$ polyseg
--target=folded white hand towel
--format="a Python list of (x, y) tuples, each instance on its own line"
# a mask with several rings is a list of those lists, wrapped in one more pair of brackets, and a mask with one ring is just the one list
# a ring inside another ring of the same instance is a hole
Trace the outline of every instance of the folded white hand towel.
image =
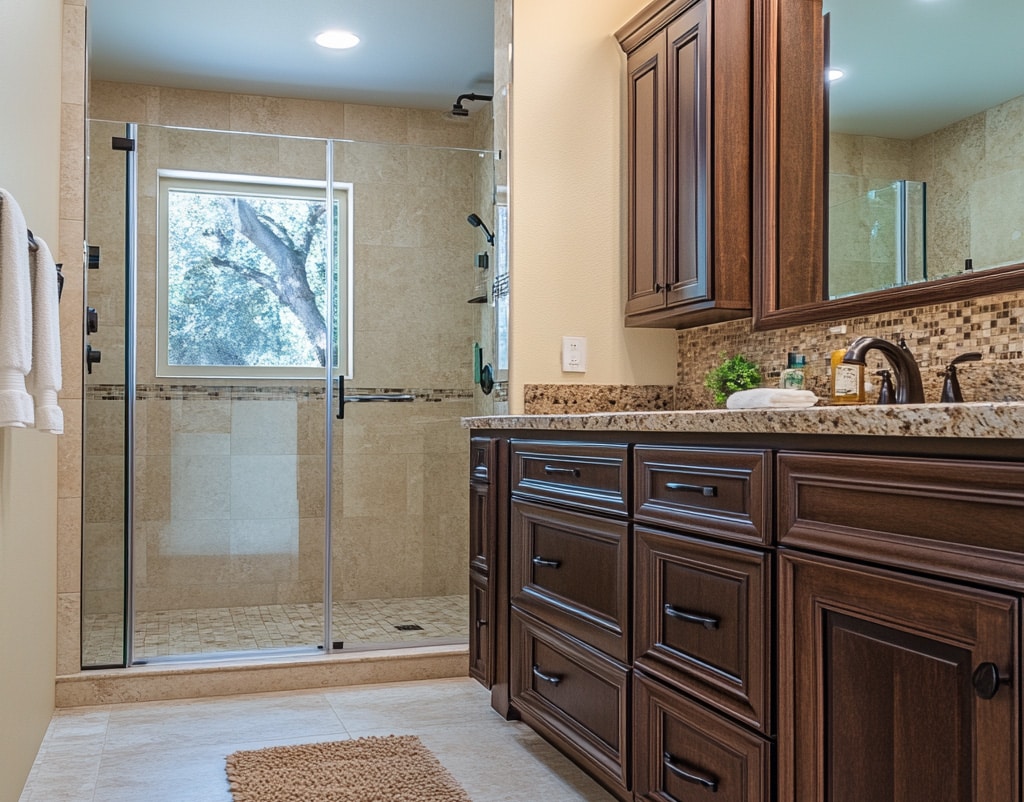
[(35, 406), (35, 429), (62, 435), (64, 427), (63, 413), (57, 401), (57, 395), (62, 383), (59, 315), (56, 266), (46, 243), (41, 238), (35, 237), (39, 249), (29, 257), (31, 263), (33, 320), (32, 329), (32, 368), (26, 380), (26, 387), (33, 397)]
[(32, 345), (32, 312), (28, 246), (26, 221), (19, 205), (10, 193), (0, 187), (0, 426), (19, 427), (31, 426), (34, 421), (33, 400), (26, 390), (25, 377), (31, 367)]
[(779, 408), (804, 408), (812, 406), (819, 400), (813, 392), (805, 390), (761, 388), (735, 392), (727, 398), (726, 406), (730, 409)]

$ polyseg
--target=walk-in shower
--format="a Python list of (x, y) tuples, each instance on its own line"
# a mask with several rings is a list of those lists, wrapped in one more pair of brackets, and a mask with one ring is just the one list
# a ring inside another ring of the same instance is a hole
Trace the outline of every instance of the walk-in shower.
[[(478, 236), (465, 224), (467, 208), (494, 208), (494, 154), (488, 150), (384, 144), (89, 121), (87, 239), (100, 255), (87, 277), (87, 302), (100, 322), (88, 345), (103, 356), (86, 377), (84, 407), (82, 598), (82, 663), (85, 668), (258, 651), (277, 654), (463, 642), (468, 637), (466, 435), (458, 419), (473, 412), (473, 366), (469, 363), (477, 313), (465, 300)], [(411, 404), (355, 404), (337, 419), (340, 377), (347, 395), (412, 395)], [(131, 141), (130, 150), (112, 148), (114, 140)]]

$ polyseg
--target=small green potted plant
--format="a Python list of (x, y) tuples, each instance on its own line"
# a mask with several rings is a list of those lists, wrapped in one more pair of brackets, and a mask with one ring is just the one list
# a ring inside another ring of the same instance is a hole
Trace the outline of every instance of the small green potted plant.
[[(728, 396), (735, 392), (759, 387), (762, 380), (761, 372), (758, 366), (740, 354), (726, 360), (707, 374), (704, 381), (704, 386), (713, 391), (715, 403), (719, 405), (725, 405)], [(724, 352), (720, 355), (725, 356)]]

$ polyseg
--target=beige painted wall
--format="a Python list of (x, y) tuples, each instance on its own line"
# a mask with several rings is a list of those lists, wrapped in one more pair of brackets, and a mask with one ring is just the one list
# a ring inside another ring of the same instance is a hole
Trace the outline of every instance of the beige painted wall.
[[(521, 413), (525, 383), (673, 384), (676, 366), (676, 336), (671, 330), (626, 330), (622, 323), (625, 287), (624, 123), (625, 115), (624, 56), (613, 33), (646, 5), (646, 0), (515, 0), (513, 14), (514, 53), (511, 98), (511, 317), (510, 410)], [(587, 373), (562, 373), (560, 359), (562, 335), (587, 336), (588, 368)]]
[[(34, 431), (0, 429), (0, 722), (0, 802), (17, 800), (54, 708), (56, 617), (56, 490), (57, 438)], [(5, 0), (0, 6), (0, 89), (0, 103), (6, 111), (0, 117), (0, 185), (16, 197), (33, 231), (55, 247), (58, 240), (59, 198), (62, 0)]]

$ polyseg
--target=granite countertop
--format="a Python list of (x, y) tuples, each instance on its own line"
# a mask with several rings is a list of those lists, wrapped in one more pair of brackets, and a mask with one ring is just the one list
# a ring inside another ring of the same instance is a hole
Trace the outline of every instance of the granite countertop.
[(821, 406), (799, 409), (699, 410), (689, 411), (620, 412), (573, 415), (511, 415), (462, 418), (462, 426), (471, 429), (581, 431), (670, 432), (799, 434), (1024, 439), (1024, 402), (981, 403), (955, 404)]

